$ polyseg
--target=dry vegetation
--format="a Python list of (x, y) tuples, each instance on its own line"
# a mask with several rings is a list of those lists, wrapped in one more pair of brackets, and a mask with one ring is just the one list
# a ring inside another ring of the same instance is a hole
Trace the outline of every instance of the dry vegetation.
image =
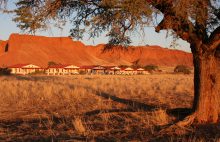
[(0, 141), (93, 141), (185, 141), (218, 141), (220, 128), (216, 125), (208, 126), (200, 126), (194, 125), (187, 134), (180, 131), (167, 135), (159, 135), (158, 132), (169, 124), (173, 123), (187, 113), (189, 109), (174, 109), (177, 108), (190, 108), (193, 100), (193, 75), (146, 75), (144, 76), (83, 76), (61, 77), (31, 76), (23, 76), (1, 77), (0, 80)]

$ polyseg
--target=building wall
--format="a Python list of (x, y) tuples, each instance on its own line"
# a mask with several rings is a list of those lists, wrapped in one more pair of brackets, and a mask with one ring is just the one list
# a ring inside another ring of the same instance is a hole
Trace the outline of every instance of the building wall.
[(49, 75), (67, 75), (78, 74), (79, 72), (79, 70), (77, 69), (71, 69), (57, 68), (50, 68), (46, 70), (46, 74)]
[[(93, 69), (87, 68), (89, 69), (85, 69), (69, 68), (72, 66), (70, 66), (67, 68), (50, 68), (46, 69), (36, 68), (38, 66), (32, 65), (30, 66), (25, 66), (22, 68), (9, 68), (13, 71), (10, 73), (15, 74), (20, 74), (24, 75), (36, 72), (37, 71), (46, 71), (44, 72), (48, 75), (71, 75), (78, 74), (82, 72), (84, 72), (86, 74), (113, 74), (111, 75), (117, 74), (128, 75), (145, 74), (149, 74), (148, 71), (139, 71), (135, 70), (135, 71), (120, 70), (102, 69)], [(31, 68), (32, 67), (34, 68)]]
[(10, 73), (15, 74), (23, 74), (24, 76), (25, 73), (23, 69), (21, 68), (11, 68), (12, 72)]
[(11, 68), (12, 72), (10, 73), (15, 74), (20, 74), (24, 75), (29, 74), (36, 72), (36, 69), (30, 69), (16, 68)]
[(79, 74), (79, 69), (66, 69), (68, 75), (69, 74), (70, 75), (75, 74)]
[(92, 73), (92, 69), (79, 69), (79, 73), (83, 73), (82, 74), (84, 73), (87, 74), (91, 74)]
[(92, 73), (95, 74), (105, 74), (105, 70), (94, 70), (93, 68)]
[(127, 75), (133, 75), (137, 73), (134, 71), (127, 71), (123, 70), (119, 72), (122, 74)]

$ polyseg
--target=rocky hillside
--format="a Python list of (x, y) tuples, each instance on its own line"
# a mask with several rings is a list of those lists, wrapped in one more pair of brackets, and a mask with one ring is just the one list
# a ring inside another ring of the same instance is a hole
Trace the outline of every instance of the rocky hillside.
[(150, 64), (154, 64), (162, 66), (173, 66), (181, 64), (192, 66), (192, 57), (190, 53), (185, 52), (178, 50), (173, 50), (156, 46), (140, 46), (134, 47), (132, 46), (126, 49), (121, 47), (116, 47), (112, 49), (107, 51), (103, 51), (105, 45), (97, 45), (99, 46), (94, 46), (88, 47), (89, 51), (94, 55), (99, 58), (108, 62), (116, 64), (138, 64), (144, 66)]
[(41, 66), (46, 67), (49, 61), (65, 64), (84, 65), (128, 65), (137, 64), (141, 65), (154, 64), (161, 66), (173, 66), (181, 64), (192, 66), (192, 54), (177, 50), (173, 50), (159, 47), (160, 46), (144, 46), (134, 47), (132, 46), (125, 49), (121, 47), (115, 47), (110, 50), (103, 50), (106, 45), (102, 44), (95, 46), (87, 46), (82, 43), (78, 41), (74, 41), (70, 38), (66, 37), (52, 37), (34, 36), (26, 35), (12, 34), (8, 40), (9, 41), (0, 41), (0, 66), (7, 66), (15, 64), (26, 63), (32, 63)]
[(0, 55), (4, 54), (7, 42), (8, 41), (4, 41), (0, 40)]

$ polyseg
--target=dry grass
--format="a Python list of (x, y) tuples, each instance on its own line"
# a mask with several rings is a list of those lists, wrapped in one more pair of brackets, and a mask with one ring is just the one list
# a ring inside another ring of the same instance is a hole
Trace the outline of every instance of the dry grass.
[(220, 126), (194, 126), (192, 133), (182, 135), (158, 136), (157, 132), (168, 124), (173, 123), (181, 117), (182, 113), (178, 113), (174, 115), (175, 108), (191, 108), (193, 97), (193, 79), (192, 75), (147, 75), (143, 76), (81, 76), (63, 77), (29, 76), (0, 77), (0, 141), (79, 141), (169, 141), (205, 141), (210, 140), (217, 141), (220, 136), (218, 132)]

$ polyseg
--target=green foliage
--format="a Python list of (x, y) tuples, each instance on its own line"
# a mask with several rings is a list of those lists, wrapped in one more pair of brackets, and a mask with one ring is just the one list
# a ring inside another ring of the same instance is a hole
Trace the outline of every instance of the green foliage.
[(49, 61), (48, 64), (48, 66), (59, 65), (59, 64), (53, 61)]
[(140, 60), (139, 59), (133, 62), (131, 63), (133, 63), (131, 67), (135, 69), (140, 68), (141, 68), (141, 65), (139, 63)]
[(0, 75), (11, 75), (11, 70), (7, 68), (0, 68)]
[(55, 1), (47, 0), (35, 0), (37, 1), (29, 0), (19, 0), (16, 3), (17, 8), (15, 10), (16, 16), (14, 20), (22, 30), (33, 31), (47, 27), (47, 23), (60, 23), (60, 21), (64, 22), (69, 19), (72, 23), (72, 28), (69, 33), (76, 39), (82, 38), (85, 32), (90, 33), (90, 37), (94, 37), (99, 36), (103, 33), (107, 33), (107, 36), (109, 36), (109, 45), (121, 45), (126, 46), (131, 43), (131, 38), (130, 40), (128, 32), (134, 31), (138, 28), (143, 28), (143, 25), (148, 25), (152, 20), (152, 14), (154, 10), (148, 3), (142, 0), (103, 0), (91, 0), (87, 1), (83, 0), (72, 1), (54, 0)]
[(191, 73), (190, 68), (184, 65), (177, 65), (174, 70), (175, 73), (179, 73), (190, 74)]
[[(161, 30), (167, 30), (171, 29), (174, 38), (181, 38), (187, 41), (191, 44), (196, 44), (195, 41), (200, 41), (208, 46), (212, 45), (219, 39), (220, 23), (220, 9), (219, 0), (179, 0), (178, 2), (174, 1), (158, 0), (113, 0), (16, 0), (16, 7), (14, 10), (15, 16), (14, 20), (19, 28), (23, 30), (35, 33), (36, 29), (47, 29), (49, 24), (54, 23), (54, 25), (60, 28), (69, 20), (72, 24), (70, 31), (71, 36), (75, 39), (82, 38), (85, 33), (89, 33), (90, 37), (96, 37), (105, 34), (109, 37), (109, 42), (108, 47), (113, 47), (116, 45), (128, 46), (132, 42), (130, 37), (134, 31), (141, 33), (142, 31), (144, 36), (144, 30), (146, 26), (155, 26), (155, 30), (158, 32)], [(220, 45), (216, 44), (215, 43), (214, 49)], [(163, 19), (158, 18), (160, 14)], [(158, 24), (157, 20), (161, 20)], [(195, 51), (194, 47), (190, 46)]]
[(119, 65), (119, 68), (126, 68), (130, 66), (127, 65)]
[(81, 75), (85, 75), (86, 73), (86, 71), (82, 70), (80, 70), (79, 73)]
[[(144, 31), (144, 26), (155, 26), (156, 31), (158, 32), (165, 29), (173, 29), (172, 35), (177, 38), (181, 38), (191, 43), (196, 39), (202, 40), (203, 43), (209, 43), (210, 40), (219, 40), (218, 36), (215, 36), (219, 33), (220, 23), (220, 5), (219, 0), (179, 0), (178, 2), (174, 1), (158, 0), (91, 0), (16, 0), (16, 8), (12, 11), (16, 14), (14, 20), (19, 28), (23, 30), (35, 33), (36, 29), (47, 29), (49, 24), (53, 23), (60, 28), (69, 20), (72, 24), (72, 28), (70, 31), (71, 36), (75, 38), (82, 38), (85, 33), (89, 33), (91, 37), (97, 37), (104, 33), (109, 37), (109, 45), (124, 45), (126, 46), (131, 43), (130, 34), (134, 31)], [(8, 0), (0, 0), (0, 10), (6, 4)], [(160, 20), (159, 15), (163, 18), (158, 25), (157, 20)]]
[(159, 67), (158, 69), (158, 66), (151, 64), (149, 65), (147, 65), (143, 68), (146, 70), (150, 72), (157, 71), (158, 71)]
[(142, 66), (140, 65), (132, 65), (131, 67), (134, 69), (142, 68)]
[(18, 16), (12, 20), (18, 23), (17, 25), (20, 29), (24, 31), (28, 31), (34, 33), (35, 33), (37, 29), (45, 29), (46, 27), (45, 22), (47, 21), (44, 21), (43, 13), (39, 14), (37, 14), (40, 9), (39, 9), (41, 2), (38, 0), (35, 1), (31, 0), (20, 0), (16, 3), (17, 9), (14, 10), (14, 11)]

